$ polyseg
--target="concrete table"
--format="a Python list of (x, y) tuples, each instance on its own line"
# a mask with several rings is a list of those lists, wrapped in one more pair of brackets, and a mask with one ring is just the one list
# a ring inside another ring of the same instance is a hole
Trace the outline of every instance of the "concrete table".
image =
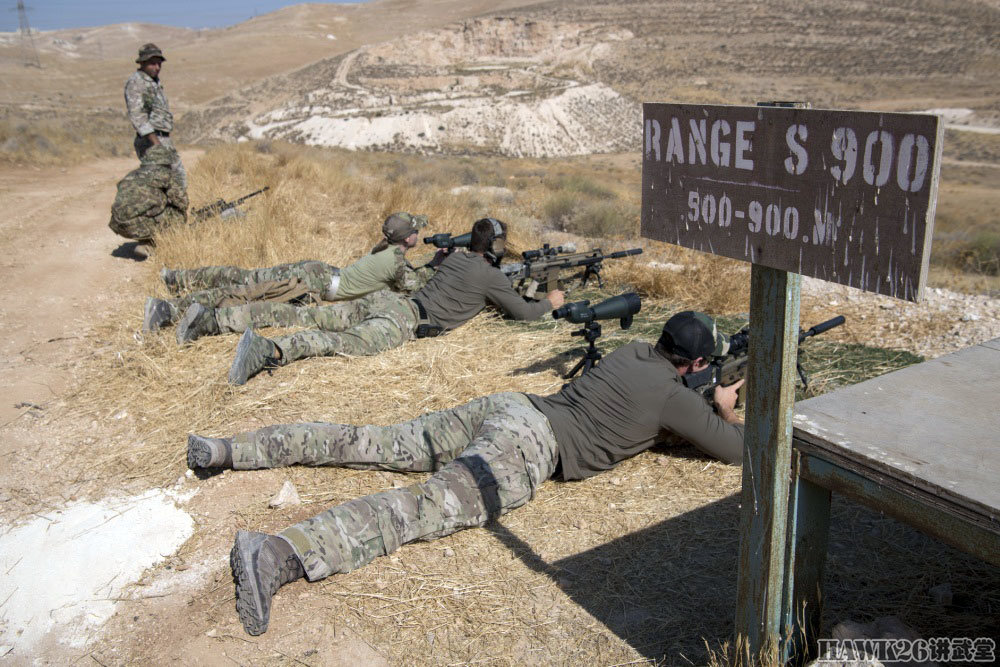
[(1000, 567), (1000, 338), (795, 404), (785, 586), (782, 608), (784, 633), (794, 653), (801, 653), (800, 637), (813, 642), (819, 627), (822, 576), (827, 547), (831, 492), (838, 493), (909, 524), (942, 541)]

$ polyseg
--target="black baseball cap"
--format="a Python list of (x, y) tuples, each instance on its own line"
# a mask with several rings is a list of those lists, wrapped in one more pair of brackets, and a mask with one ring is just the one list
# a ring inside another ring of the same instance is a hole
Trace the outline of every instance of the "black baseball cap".
[(683, 311), (672, 316), (664, 325), (659, 342), (666, 351), (692, 361), (700, 357), (723, 356), (729, 351), (729, 338), (717, 330), (714, 320), (703, 313), (695, 311)]

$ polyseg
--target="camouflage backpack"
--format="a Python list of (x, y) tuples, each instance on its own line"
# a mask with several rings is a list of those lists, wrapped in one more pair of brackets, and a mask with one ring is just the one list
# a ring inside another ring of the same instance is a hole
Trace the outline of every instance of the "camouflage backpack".
[(117, 234), (126, 238), (138, 240), (150, 240), (155, 233), (170, 225), (186, 222), (188, 203), (187, 193), (176, 171), (170, 167), (178, 160), (175, 149), (153, 145), (143, 156), (140, 167), (130, 172), (117, 185), (118, 191), (113, 205), (109, 227)]

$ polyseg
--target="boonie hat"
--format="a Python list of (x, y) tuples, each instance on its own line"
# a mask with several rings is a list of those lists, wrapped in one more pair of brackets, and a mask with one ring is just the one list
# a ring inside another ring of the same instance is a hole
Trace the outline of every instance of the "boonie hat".
[(659, 342), (667, 351), (690, 360), (704, 357), (725, 355), (729, 349), (729, 338), (717, 330), (714, 320), (705, 314), (695, 311), (684, 311), (673, 315), (665, 324)]
[(428, 219), (426, 215), (414, 215), (404, 212), (397, 212), (389, 216), (382, 225), (382, 232), (387, 241), (391, 243), (397, 243), (401, 242), (428, 224)]
[(153, 58), (157, 57), (164, 61), (166, 60), (161, 51), (154, 43), (147, 43), (140, 47), (138, 54), (138, 57), (135, 62), (141, 64)]

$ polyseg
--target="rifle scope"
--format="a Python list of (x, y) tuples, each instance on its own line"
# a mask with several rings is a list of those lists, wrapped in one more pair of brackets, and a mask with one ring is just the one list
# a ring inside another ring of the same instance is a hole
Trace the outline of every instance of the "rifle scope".
[(596, 320), (619, 318), (622, 329), (627, 329), (632, 324), (632, 316), (640, 311), (641, 305), (640, 297), (634, 291), (607, 299), (590, 308), (588, 300), (579, 301), (567, 304), (553, 311), (553, 319), (565, 319), (571, 323), (586, 324)]
[(564, 245), (551, 248), (548, 244), (544, 244), (542, 248), (522, 252), (522, 258), (527, 261), (532, 261), (542, 259), (546, 257), (552, 257), (561, 254), (568, 254), (576, 252), (576, 246), (572, 243), (568, 243)]
[(436, 248), (451, 249), (456, 247), (467, 248), (471, 245), (471, 232), (453, 237), (450, 233), (441, 233), (426, 237), (422, 240), (426, 244), (433, 244)]

